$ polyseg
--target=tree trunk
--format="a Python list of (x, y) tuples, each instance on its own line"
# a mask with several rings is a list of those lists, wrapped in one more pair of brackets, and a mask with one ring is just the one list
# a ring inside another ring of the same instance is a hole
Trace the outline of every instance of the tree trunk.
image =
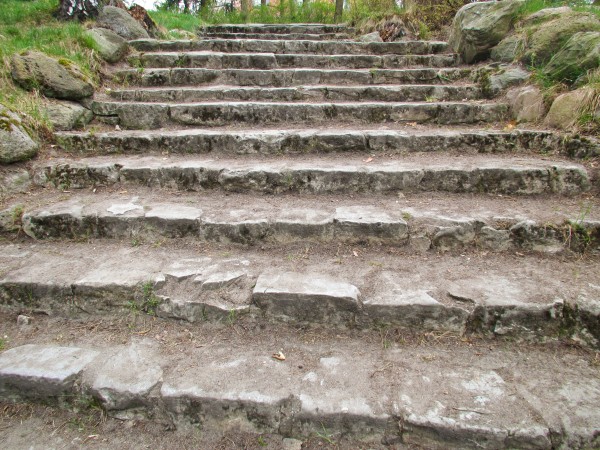
[(62, 20), (71, 20), (73, 19), (83, 21), (93, 19), (97, 17), (99, 13), (99, 11), (106, 2), (102, 0), (61, 0), (57, 14), (57, 17)]
[(249, 14), (251, 5), (251, 0), (241, 0), (241, 11), (245, 18), (248, 14)]
[(261, 0), (261, 7), (263, 8), (267, 6), (267, 0)]
[(336, 23), (341, 21), (343, 12), (344, 0), (336, 0), (334, 20)]

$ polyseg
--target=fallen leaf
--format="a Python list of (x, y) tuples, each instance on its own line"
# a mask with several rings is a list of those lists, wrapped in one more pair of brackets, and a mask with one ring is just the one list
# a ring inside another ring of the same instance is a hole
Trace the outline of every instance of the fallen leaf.
[(412, 127), (416, 127), (418, 125), (417, 122), (410, 122), (406, 124)]
[(359, 256), (357, 251), (353, 250), (353, 254), (356, 258), (357, 257)]
[(370, 157), (364, 160), (363, 161), (363, 162), (368, 163), (374, 160), (372, 159), (374, 158)]
[(272, 358), (282, 361), (284, 361), (286, 358), (284, 354), (280, 351), (279, 352), (272, 355)]

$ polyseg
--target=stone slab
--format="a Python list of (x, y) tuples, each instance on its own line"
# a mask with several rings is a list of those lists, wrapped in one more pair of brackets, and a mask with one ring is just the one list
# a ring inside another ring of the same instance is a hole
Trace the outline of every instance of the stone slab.
[(63, 347), (29, 344), (16, 348), (10, 349), (0, 354), (0, 395), (4, 398), (27, 398), (41, 400), (48, 400), (60, 398), (71, 397), (77, 394), (77, 384), (84, 369), (99, 355), (98, 351), (74, 347)]

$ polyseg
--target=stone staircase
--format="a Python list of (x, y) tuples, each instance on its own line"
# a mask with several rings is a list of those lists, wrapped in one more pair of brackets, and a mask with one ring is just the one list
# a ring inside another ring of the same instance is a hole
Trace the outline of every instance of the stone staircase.
[[(349, 39), (353, 31), (339, 26), (302, 24), (294, 25), (228, 25), (205, 28), (195, 41), (132, 41), (131, 67), (115, 69), (113, 84), (91, 104), (98, 122), (82, 132), (57, 132), (58, 147), (32, 167), (38, 190), (13, 202), (26, 208), (9, 207), (0, 226), (7, 239), (0, 246), (0, 294), (3, 326), (11, 347), (0, 355), (0, 394), (3, 399), (22, 399), (62, 404), (93, 397), (112, 416), (156, 421), (178, 429), (191, 425), (227, 433), (238, 429), (305, 440), (315, 436), (344, 448), (388, 446), (399, 448), (597, 448), (600, 444), (600, 385), (598, 353), (600, 338), (600, 222), (596, 162), (572, 159), (573, 144), (550, 131), (507, 128), (507, 105), (487, 99), (444, 42), (361, 43)], [(32, 316), (35, 329), (14, 322), (16, 312)], [(56, 327), (70, 337), (56, 345), (49, 330)], [(91, 332), (68, 333), (72, 323)], [(29, 235), (14, 241), (17, 229)]]

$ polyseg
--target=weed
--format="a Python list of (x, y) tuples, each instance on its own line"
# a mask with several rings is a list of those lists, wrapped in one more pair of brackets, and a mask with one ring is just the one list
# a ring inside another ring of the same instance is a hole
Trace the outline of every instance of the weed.
[(262, 447), (266, 447), (268, 445), (263, 436), (259, 436), (257, 439), (257, 441), (258, 445)]
[(0, 338), (0, 351), (4, 350), (6, 347), (6, 339), (2, 338)]
[(403, 220), (407, 221), (411, 219), (412, 217), (412, 215), (408, 212), (403, 212), (402, 215)]
[(140, 286), (134, 300), (131, 300), (126, 303), (126, 307), (133, 312), (140, 312), (140, 311), (152, 316), (156, 315), (157, 310), (162, 300), (154, 293), (154, 283), (151, 281), (147, 281)]
[(321, 423), (322, 431), (317, 431), (316, 433), (317, 437), (325, 441), (329, 444), (331, 445), (335, 445), (335, 441), (332, 438), (333, 435), (329, 432), (323, 423)]
[(234, 325), (236, 322), (238, 317), (237, 316), (237, 311), (233, 309), (231, 309), (228, 314), (227, 319), (227, 323), (230, 325)]
[(13, 225), (21, 225), (22, 221), (22, 217), (24, 213), (24, 209), (23, 205), (18, 204), (20, 205), (15, 205), (11, 210), (10, 215), (11, 213), (11, 219), (13, 223)]

